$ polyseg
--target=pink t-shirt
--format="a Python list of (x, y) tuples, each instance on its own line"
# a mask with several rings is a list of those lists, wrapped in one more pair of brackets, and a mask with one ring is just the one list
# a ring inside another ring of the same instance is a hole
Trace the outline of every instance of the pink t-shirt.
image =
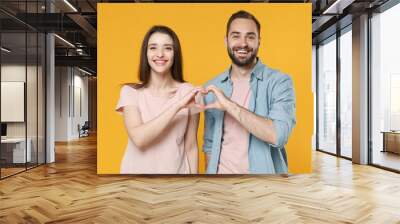
[[(232, 116), (225, 112), (224, 121), (224, 126), (221, 150), (219, 163), (218, 168), (218, 174), (249, 174), (248, 155), (248, 150), (249, 132), (237, 121)], [(233, 88), (231, 100), (243, 107), (247, 109), (251, 95), (250, 84), (248, 80), (234, 80), (233, 83)]]
[[(175, 115), (168, 128), (158, 140), (150, 145), (144, 150), (139, 149), (129, 138), (121, 164), (120, 173), (125, 174), (183, 174), (190, 173), (189, 164), (184, 148), (184, 138), (188, 121), (189, 115), (188, 109), (182, 109)], [(192, 84), (184, 83), (179, 85), (176, 93), (171, 97), (167, 97), (153, 96), (147, 88), (135, 89), (126, 85), (121, 89), (120, 98), (115, 109), (119, 112), (123, 112), (123, 106), (132, 105), (136, 106), (140, 112), (141, 118), (144, 123), (151, 120), (160, 114), (193, 88)]]

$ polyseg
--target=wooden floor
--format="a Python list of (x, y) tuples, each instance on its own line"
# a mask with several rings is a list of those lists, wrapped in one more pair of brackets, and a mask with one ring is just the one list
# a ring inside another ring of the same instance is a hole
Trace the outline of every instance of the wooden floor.
[(25, 166), (24, 168), (1, 168), (1, 176), (2, 178), (5, 177), (21, 172), (26, 170)]
[(58, 144), (56, 152), (57, 163), (39, 167), (0, 181), (0, 223), (173, 223), (343, 223), (400, 223), (400, 175), (368, 166), (352, 165), (350, 161), (336, 158), (322, 153), (314, 153), (314, 173), (287, 177), (271, 176), (241, 176), (219, 177), (197, 176), (176, 177), (172, 176), (100, 176), (96, 174), (96, 138), (90, 137), (70, 144)]

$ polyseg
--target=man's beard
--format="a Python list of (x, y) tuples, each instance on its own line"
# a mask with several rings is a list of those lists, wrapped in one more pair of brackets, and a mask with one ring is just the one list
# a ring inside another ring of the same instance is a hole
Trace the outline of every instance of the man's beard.
[[(243, 67), (251, 65), (254, 61), (257, 55), (258, 48), (254, 50), (254, 49), (247, 47), (243, 48), (237, 47), (235, 47), (232, 49), (228, 47), (227, 50), (228, 50), (228, 54), (234, 64), (240, 67)], [(251, 53), (250, 57), (244, 60), (241, 60), (236, 57), (235, 58), (234, 52), (235, 50), (239, 50), (241, 49), (245, 50)]]

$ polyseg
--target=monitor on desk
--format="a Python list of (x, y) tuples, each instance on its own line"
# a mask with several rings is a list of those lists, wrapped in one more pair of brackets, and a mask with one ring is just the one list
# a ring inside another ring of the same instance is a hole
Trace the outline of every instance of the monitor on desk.
[(5, 123), (1, 123), (1, 138), (5, 138), (7, 135), (7, 124)]

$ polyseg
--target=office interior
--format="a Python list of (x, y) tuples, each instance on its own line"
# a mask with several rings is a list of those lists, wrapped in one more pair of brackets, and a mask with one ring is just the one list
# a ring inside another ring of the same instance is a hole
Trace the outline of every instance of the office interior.
[[(162, 3), (173, 2), (162, 0), (147, 1), (56, 0), (1, 0), (0, 5), (0, 36), (1, 54), (0, 58), (1, 104), (0, 182), (5, 184), (13, 178), (23, 175), (29, 177), (30, 171), (57, 163), (57, 151), (60, 146), (92, 137), (94, 142), (97, 131), (96, 112), (97, 105), (96, 88), (97, 75), (96, 64), (96, 32), (97, 26), (96, 3), (136, 3), (141, 2)], [(262, 1), (234, 1), (234, 2), (253, 3), (263, 2), (276, 3), (312, 3), (312, 47), (313, 73), (314, 116), (313, 155), (327, 155), (341, 161), (350, 161), (353, 167), (361, 165), (375, 168), (371, 172), (388, 172), (396, 176), (400, 171), (400, 74), (400, 41), (400, 31), (398, 27), (400, 20), (400, 0), (304, 0), (284, 1), (272, 0)], [(222, 3), (231, 1), (206, 1)]]
[[(313, 32), (313, 53), (316, 109), (315, 118), (315, 146), (316, 150), (324, 152), (362, 164), (367, 164), (396, 172), (400, 170), (399, 141), (399, 121), (400, 101), (395, 99), (399, 94), (399, 67), (396, 62), (397, 53), (400, 47), (396, 40), (400, 37), (400, 32), (394, 28), (400, 19), (400, 5), (393, 1), (383, 2), (364, 3), (369, 9), (363, 15), (361, 12), (350, 14), (338, 19), (336, 29), (328, 28), (317, 35)], [(344, 11), (357, 11), (357, 6), (351, 6)], [(313, 31), (315, 27), (313, 22)]]
[[(64, 142), (76, 139), (88, 133), (88, 126), (94, 134), (96, 130), (96, 78), (96, 30), (81, 14), (61, 15), (65, 13), (74, 12), (68, 3), (61, 1), (6, 1), (0, 2), (1, 72), (1, 126), (0, 175), (2, 179), (44, 164), (55, 162), (54, 142)], [(95, 6), (96, 2), (92, 2), (85, 7), (80, 9), (90, 14), (91, 20), (95, 22), (96, 15), (91, 7)], [(84, 36), (85, 31), (72, 18), (76, 21), (81, 20), (93, 29), (90, 36)]]

